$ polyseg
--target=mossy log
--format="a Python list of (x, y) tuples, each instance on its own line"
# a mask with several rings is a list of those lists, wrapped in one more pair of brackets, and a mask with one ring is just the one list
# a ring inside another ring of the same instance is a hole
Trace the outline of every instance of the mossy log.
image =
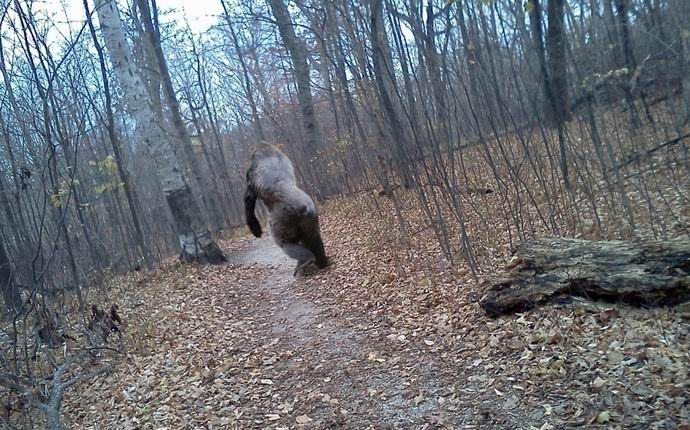
[(507, 278), (493, 284), (480, 303), (488, 315), (495, 316), (523, 311), (558, 300), (566, 296), (579, 296), (592, 299), (646, 306), (671, 305), (690, 300), (690, 240), (632, 242), (622, 241), (592, 241), (562, 238), (547, 238), (528, 241), (521, 245), (506, 268), (509, 272)]

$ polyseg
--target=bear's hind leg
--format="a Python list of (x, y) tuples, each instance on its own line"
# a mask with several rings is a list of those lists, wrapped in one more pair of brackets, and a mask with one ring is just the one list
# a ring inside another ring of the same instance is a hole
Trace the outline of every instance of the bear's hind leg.
[(296, 276), (299, 271), (311, 263), (315, 262), (316, 258), (312, 252), (308, 249), (301, 245), (294, 243), (286, 243), (281, 245), (281, 247), (286, 254), (291, 258), (297, 260), (297, 265), (293, 273), (293, 276)]

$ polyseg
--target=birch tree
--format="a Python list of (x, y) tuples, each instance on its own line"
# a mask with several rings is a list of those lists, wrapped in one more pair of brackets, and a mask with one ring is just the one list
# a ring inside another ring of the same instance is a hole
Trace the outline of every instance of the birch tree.
[(173, 219), (180, 246), (180, 258), (185, 261), (193, 261), (215, 263), (226, 261), (226, 257), (216, 243), (207, 226), (205, 218), (190, 187), (182, 174), (171, 142), (172, 136), (166, 132), (156, 116), (147, 93), (146, 86), (137, 71), (129, 45), (127, 41), (117, 5), (115, 0), (96, 0), (97, 12), (101, 25), (101, 30), (112, 65), (121, 87), (129, 115), (136, 121), (137, 135), (151, 153), (164, 194)]

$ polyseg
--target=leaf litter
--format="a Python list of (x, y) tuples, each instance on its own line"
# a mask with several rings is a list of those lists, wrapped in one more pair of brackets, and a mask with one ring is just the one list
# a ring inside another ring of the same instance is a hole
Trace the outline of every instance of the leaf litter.
[(121, 311), (127, 323), (128, 356), (110, 374), (82, 384), (67, 395), (62, 413), (73, 428), (161, 429), (168, 428), (244, 429), (343, 428), (371, 429), (489, 428), (550, 429), (576, 427), (682, 429), (690, 422), (688, 371), (690, 360), (689, 307), (685, 306), (647, 310), (586, 301), (537, 309), (528, 313), (494, 319), (486, 317), (475, 301), (487, 283), (472, 283), (466, 268), (452, 268), (428, 242), (420, 239), (403, 252), (396, 242), (371, 241), (378, 221), (352, 208), (355, 202), (329, 201), (323, 212), (322, 229), (333, 266), (307, 277), (292, 278), (292, 263), (268, 240), (230, 239), (221, 243), (232, 259), (224, 266), (187, 266), (172, 261), (123, 290)]

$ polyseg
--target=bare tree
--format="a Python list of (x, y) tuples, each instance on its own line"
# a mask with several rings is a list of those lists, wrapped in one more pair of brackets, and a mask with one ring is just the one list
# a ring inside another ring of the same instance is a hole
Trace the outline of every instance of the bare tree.
[(297, 86), (297, 96), (307, 140), (307, 147), (311, 157), (318, 161), (318, 151), (322, 148), (321, 133), (318, 121), (315, 114), (314, 103), (311, 90), (310, 73), (307, 57), (307, 52), (303, 42), (296, 36), (294, 26), (284, 0), (268, 0), (282, 40), (290, 56), (294, 78)]
[(141, 221), (138, 212), (139, 203), (136, 194), (125, 167), (125, 161), (121, 149), (121, 144), (120, 139), (115, 129), (115, 123), (112, 104), (112, 99), (103, 49), (98, 40), (96, 32), (92, 20), (92, 16), (89, 9), (88, 0), (83, 1), (86, 15), (86, 19), (95, 49), (97, 53), (100, 71), (103, 82), (103, 89), (105, 101), (106, 128), (113, 152), (118, 172), (119, 178), (122, 182), (123, 187), (127, 200), (130, 214), (135, 230), (135, 237), (138, 248), (148, 267), (152, 264), (150, 253), (146, 245)]
[(6, 309), (9, 313), (9, 315), (14, 316), (21, 307), (22, 303), (18, 288), (15, 282), (14, 272), (5, 249), (4, 241), (0, 235), (0, 288)]
[[(220, 230), (224, 225), (224, 216), (221, 205), (218, 200), (220, 194), (219, 190), (210, 179), (210, 175), (205, 175), (193, 148), (190, 136), (182, 116), (179, 103), (177, 99), (161, 44), (160, 35), (151, 18), (151, 11), (148, 5), (148, 0), (138, 0), (141, 17), (145, 31), (151, 39), (151, 43), (159, 70), (166, 102), (169, 109), (173, 126), (182, 144), (183, 153), (187, 163), (190, 167), (195, 180), (199, 184), (200, 194), (209, 215), (210, 220), (216, 229)], [(155, 0), (153, 0), (153, 13), (158, 14), (155, 5)]]
[(257, 106), (245, 57), (240, 46), (234, 25), (231, 21), (230, 15), (225, 0), (220, 0), (224, 11), (224, 17), (227, 23), (234, 49), (241, 67), (244, 84), (245, 95), (250, 106), (254, 129), (255, 127), (256, 137), (261, 141), (265, 140), (264, 130), (259, 117)]
[(569, 111), (569, 105), (566, 58), (566, 38), (565, 27), (564, 0), (548, 0), (548, 24), (547, 41), (548, 71), (549, 91), (551, 99), (551, 112), (558, 129), (558, 140), (560, 156), (560, 166), (566, 188), (571, 189), (566, 151), (565, 136), (565, 124)]
[(679, 38), (681, 42), (682, 73), (683, 77), (682, 82), (682, 94), (684, 109), (684, 123), (690, 123), (690, 30), (687, 25), (690, 21), (690, 4), (681, 0), (677, 0), (678, 14), (678, 23), (677, 27), (679, 32)]
[(225, 261), (225, 257), (208, 230), (204, 217), (190, 188), (183, 176), (170, 142), (172, 138), (163, 128), (157, 119), (149, 100), (146, 88), (136, 70), (115, 1), (109, 0), (98, 0), (96, 4), (102, 31), (114, 70), (125, 95), (129, 112), (136, 119), (138, 134), (152, 154), (169, 208), (175, 222), (181, 250), (180, 256), (183, 260), (215, 263)]

